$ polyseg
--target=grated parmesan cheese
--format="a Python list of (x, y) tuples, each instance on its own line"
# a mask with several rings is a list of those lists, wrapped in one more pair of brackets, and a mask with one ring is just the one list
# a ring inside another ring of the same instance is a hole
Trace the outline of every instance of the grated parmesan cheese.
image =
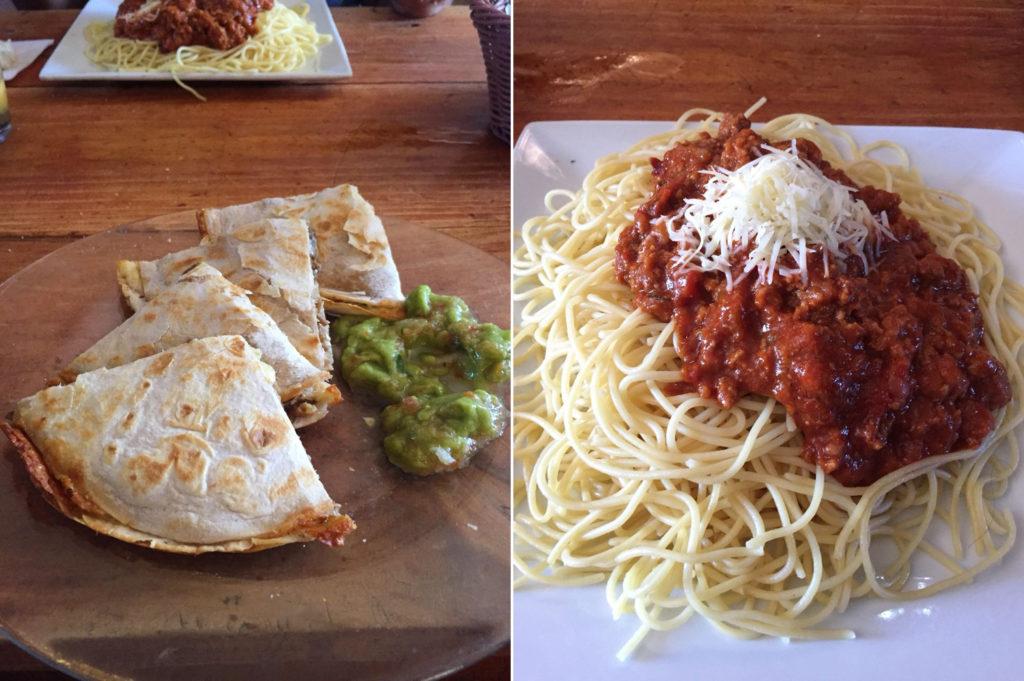
[[(853, 189), (827, 178), (818, 167), (798, 157), (795, 141), (787, 150), (763, 145), (763, 155), (734, 171), (718, 168), (704, 172), (710, 175), (703, 197), (686, 200), (676, 213), (657, 218), (654, 222), (664, 224), (670, 238), (679, 244), (675, 263), (684, 269), (724, 273), (728, 289), (755, 271), (760, 284), (771, 283), (776, 272), (783, 276), (798, 274), (807, 282), (807, 253), (822, 252), (826, 277), (832, 261), (842, 270), (848, 257), (859, 257), (866, 270), (877, 254), (879, 234), (892, 238), (884, 212), (881, 223), (874, 217), (865, 203), (853, 197)], [(733, 258), (737, 252), (746, 254), (740, 277), (733, 281)]]

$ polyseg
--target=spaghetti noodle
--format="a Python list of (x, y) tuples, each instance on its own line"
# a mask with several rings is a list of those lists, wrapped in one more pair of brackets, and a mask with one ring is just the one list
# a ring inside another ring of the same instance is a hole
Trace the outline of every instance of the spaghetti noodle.
[[(799, 113), (770, 120), (759, 132), (770, 140), (805, 138), (818, 145), (825, 159), (858, 183), (901, 194), (903, 211), (920, 222), (942, 255), (959, 262), (979, 298), (988, 348), (1006, 367), (1014, 398), (996, 414), (995, 430), (978, 449), (930, 457), (891, 472), (869, 486), (845, 487), (801, 457), (801, 434), (785, 409), (771, 398), (747, 395), (729, 409), (693, 393), (677, 395), (665, 388), (680, 377), (675, 328), (633, 308), (631, 292), (617, 280), (614, 264), (616, 241), (652, 188), (650, 159), (703, 131), (712, 132), (722, 114), (703, 109), (687, 111), (672, 129), (600, 160), (577, 192), (554, 190), (545, 199), (550, 214), (526, 222), (514, 261), (515, 298), (521, 309), (513, 340), (515, 356), (513, 446), (523, 477), (516, 483), (515, 564), (521, 575), (516, 585), (532, 582), (560, 585), (604, 584), (612, 616), (635, 613), (640, 627), (619, 653), (627, 657), (650, 631), (674, 629), (696, 615), (736, 637), (853, 638), (853, 632), (827, 626), (828, 617), (868, 594), (898, 600), (924, 597), (965, 582), (1000, 560), (1014, 544), (1015, 523), (997, 504), (1019, 459), (1019, 442), (1011, 433), (1023, 418), (1024, 288), (1004, 278), (998, 238), (976, 217), (965, 199), (925, 186), (903, 149), (887, 141), (859, 147), (850, 135), (819, 118)], [(914, 588), (911, 576), (924, 560), (944, 574), (923, 588)], [(885, 164), (878, 155), (892, 155), (897, 162)]]

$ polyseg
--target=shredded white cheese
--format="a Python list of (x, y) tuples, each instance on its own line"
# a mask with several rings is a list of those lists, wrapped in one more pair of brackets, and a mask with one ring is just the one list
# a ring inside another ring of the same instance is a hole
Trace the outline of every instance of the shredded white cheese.
[[(658, 218), (653, 222), (664, 224), (670, 238), (679, 244), (676, 263), (684, 269), (724, 273), (729, 289), (752, 272), (756, 272), (759, 283), (771, 283), (776, 272), (783, 276), (799, 274), (806, 283), (808, 253), (821, 251), (827, 277), (831, 261), (843, 269), (848, 257), (858, 257), (867, 269), (877, 254), (880, 235), (893, 239), (884, 215), (881, 223), (874, 217), (864, 202), (853, 197), (854, 189), (829, 179), (814, 165), (798, 157), (795, 141), (787, 150), (763, 145), (764, 154), (734, 171), (718, 168), (704, 172), (710, 175), (703, 197), (687, 200), (676, 213)], [(741, 275), (734, 281), (732, 274), (735, 256), (746, 253)]]
[(131, 12), (126, 12), (123, 16), (127, 21), (131, 22), (142, 19), (152, 20), (159, 11), (164, 3), (164, 0), (148, 0), (142, 5)]

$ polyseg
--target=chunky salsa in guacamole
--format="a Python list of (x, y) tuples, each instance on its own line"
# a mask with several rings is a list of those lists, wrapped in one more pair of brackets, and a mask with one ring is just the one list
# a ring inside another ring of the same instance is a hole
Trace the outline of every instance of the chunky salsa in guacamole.
[(499, 398), (487, 390), (510, 379), (510, 333), (491, 323), (479, 323), (462, 298), (433, 294), (428, 286), (420, 285), (409, 294), (405, 303), (406, 318), (397, 320), (345, 315), (331, 323), (332, 338), (340, 353), (339, 364), (342, 376), (353, 390), (389, 405), (383, 412), (384, 449), (390, 461), (408, 472), (423, 476), (464, 466), (482, 445), (499, 436), (504, 428), (505, 410)]

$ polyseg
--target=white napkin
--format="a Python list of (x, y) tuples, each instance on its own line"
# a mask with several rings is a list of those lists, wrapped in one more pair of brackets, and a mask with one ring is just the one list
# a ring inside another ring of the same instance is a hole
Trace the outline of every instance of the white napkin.
[(3, 70), (2, 74), (5, 81), (9, 81), (19, 74), (22, 70), (28, 66), (50, 45), (54, 42), (52, 39), (41, 39), (38, 40), (13, 41), (13, 46), (15, 61), (13, 66)]

